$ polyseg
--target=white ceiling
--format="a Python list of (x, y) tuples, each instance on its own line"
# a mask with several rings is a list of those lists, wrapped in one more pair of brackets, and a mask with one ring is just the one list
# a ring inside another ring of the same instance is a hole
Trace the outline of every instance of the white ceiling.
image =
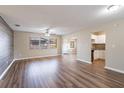
[[(63, 35), (71, 33), (77, 31), (81, 31), (79, 30), (84, 29), (98, 25), (107, 23), (114, 20), (123, 19), (124, 17), (124, 11), (123, 7), (122, 7), (116, 11), (115, 11), (112, 13), (108, 12), (106, 8), (108, 7), (107, 5), (101, 6), (103, 5), (78, 5), (80, 6), (74, 5), (61, 5), (63, 6), (57, 5), (53, 6), (51, 5), (45, 6), (47, 5), (24, 5), (18, 6), (20, 5), (12, 6), (2, 6), (1, 4), (0, 9), (0, 13), (1, 15), (4, 19), (10, 26), (13, 30), (18, 31), (38, 32), (43, 32), (46, 30), (40, 30), (50, 27), (51, 29), (51, 33), (54, 33), (59, 35)], [(20, 27), (16, 27), (15, 24), (17, 24), (21, 25)]]

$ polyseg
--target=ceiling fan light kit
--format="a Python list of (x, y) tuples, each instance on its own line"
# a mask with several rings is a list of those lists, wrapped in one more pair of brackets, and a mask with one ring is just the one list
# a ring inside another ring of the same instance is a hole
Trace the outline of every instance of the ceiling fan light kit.
[(50, 28), (46, 29), (45, 36), (48, 36), (46, 37), (50, 36), (49, 29)]

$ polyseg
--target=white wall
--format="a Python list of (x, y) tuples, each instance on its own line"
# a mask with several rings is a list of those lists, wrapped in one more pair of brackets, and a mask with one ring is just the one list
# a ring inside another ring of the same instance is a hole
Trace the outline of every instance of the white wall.
[(52, 36), (50, 37), (57, 38), (57, 48), (51, 49), (30, 49), (29, 40), (30, 36), (41, 36), (41, 34), (35, 33), (21, 32), (16, 32), (18, 31), (14, 32), (14, 58), (17, 59), (31, 57), (35, 57), (48, 56), (61, 54), (61, 36), (54, 36), (56, 35)]
[[(84, 60), (86, 61), (84, 62), (90, 62), (91, 58), (90, 55), (91, 57), (91, 37), (90, 37), (92, 32), (103, 31), (105, 32), (106, 36), (106, 55), (105, 53), (106, 57), (106, 67), (107, 67), (111, 68), (115, 70), (117, 69), (118, 71), (122, 71), (124, 72), (124, 44), (123, 39), (124, 41), (124, 20), (117, 20), (119, 21), (114, 21), (110, 23), (103, 25), (97, 27), (84, 30), (80, 31), (81, 32), (76, 32), (70, 35), (63, 36), (63, 39), (71, 38), (76, 37), (77, 39), (77, 59)], [(117, 24), (118, 24), (118, 26), (114, 25)]]
[(110, 24), (110, 28), (109, 26), (107, 33), (106, 31), (107, 37), (106, 41), (107, 45), (106, 50), (107, 48), (106, 58), (107, 62), (106, 63), (106, 67), (113, 68), (118, 70), (123, 71), (124, 74), (124, 41), (123, 43), (124, 37), (124, 21), (119, 21), (121, 22), (116, 22), (118, 23), (118, 27), (112, 25), (112, 27)]

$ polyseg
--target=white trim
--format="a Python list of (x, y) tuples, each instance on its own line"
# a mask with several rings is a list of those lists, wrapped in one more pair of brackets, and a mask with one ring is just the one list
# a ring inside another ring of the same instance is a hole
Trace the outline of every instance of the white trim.
[(110, 70), (120, 73), (124, 74), (124, 71), (113, 68), (105, 66), (104, 68)]
[(2, 79), (7, 72), (15, 61), (15, 58), (10, 64), (4, 71), (1, 75), (0, 78), (1, 81)]
[(62, 54), (56, 54), (58, 55), (53, 55), (41, 56), (30, 57), (20, 58), (16, 59), (15, 57), (15, 60), (23, 60), (27, 59), (40, 58), (51, 57), (60, 56)]
[(76, 59), (82, 62), (88, 63), (89, 64), (93, 64), (89, 61), (79, 59)]

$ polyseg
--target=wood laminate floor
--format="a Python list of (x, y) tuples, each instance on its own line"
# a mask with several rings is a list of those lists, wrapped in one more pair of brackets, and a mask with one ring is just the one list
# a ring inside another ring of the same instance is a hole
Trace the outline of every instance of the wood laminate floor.
[(110, 88), (118, 87), (116, 88), (124, 87), (124, 74), (117, 73), (109, 70), (104, 69), (104, 62), (98, 62), (91, 64), (84, 63), (79, 61), (75, 61), (76, 57), (75, 55), (66, 55), (62, 56), (52, 57), (46, 58), (42, 58), (26, 60), (18, 61), (15, 62), (4, 77), (3, 80), (0, 81), (0, 87), (9, 88), (73, 88), (97, 88), (102, 87), (100, 88), (105, 88), (112, 87)]

